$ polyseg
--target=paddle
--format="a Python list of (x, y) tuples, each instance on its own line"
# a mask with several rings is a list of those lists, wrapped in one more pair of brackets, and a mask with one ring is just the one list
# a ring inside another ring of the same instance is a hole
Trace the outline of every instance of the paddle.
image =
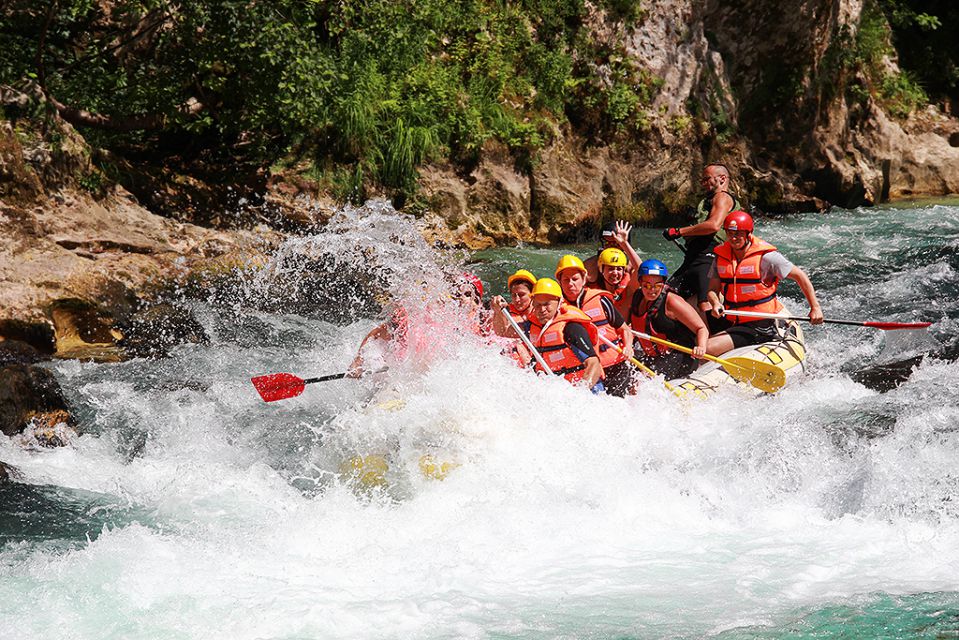
[(678, 239), (674, 238), (671, 240), (676, 246), (676, 247), (680, 249), (683, 254), (687, 254), (687, 249), (684, 245), (680, 243)]
[[(652, 378), (656, 376), (656, 372), (651, 369), (640, 361), (634, 357), (629, 357), (630, 362), (646, 375), (647, 377)], [(600, 340), (604, 342), (608, 346), (616, 350), (625, 356), (624, 350), (620, 347), (606, 338), (602, 335), (599, 335)], [(664, 384), (667, 389), (675, 393), (676, 391), (675, 387), (668, 382), (664, 381)]]
[(537, 349), (533, 346), (531, 342), (512, 317), (507, 308), (503, 307), (501, 310), (514, 331), (530, 352), (542, 368), (544, 372), (549, 373), (551, 370)]
[[(298, 396), (304, 391), (305, 385), (320, 382), (345, 378), (349, 372), (344, 372), (317, 377), (304, 379), (293, 374), (287, 373), (275, 373), (251, 378), (251, 382), (261, 397), (266, 402), (272, 402)], [(373, 373), (377, 373), (387, 370), (384, 368)]]
[[(886, 330), (919, 329), (930, 327), (932, 322), (899, 323), (893, 322), (857, 321), (830, 319), (824, 319), (823, 322), (827, 323), (860, 326)], [(810, 322), (809, 317), (791, 316), (785, 316), (769, 313), (726, 310), (725, 315), (759, 318), (779, 319)]]
[[(774, 393), (783, 387), (785, 383), (785, 372), (771, 364), (743, 357), (734, 357), (723, 359), (707, 354), (704, 359), (719, 363), (735, 380), (747, 383), (765, 392)], [(692, 355), (692, 349), (637, 331), (632, 331), (635, 336), (670, 348), (687, 354)]]

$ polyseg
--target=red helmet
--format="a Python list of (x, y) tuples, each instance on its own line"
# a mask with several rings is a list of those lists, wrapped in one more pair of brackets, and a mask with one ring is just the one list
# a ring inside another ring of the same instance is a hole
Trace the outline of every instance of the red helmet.
[(729, 213), (726, 217), (723, 226), (724, 230), (729, 231), (742, 231), (753, 232), (754, 228), (753, 218), (747, 213), (740, 210)]
[(480, 278), (473, 273), (467, 272), (463, 272), (461, 275), (462, 279), (474, 287), (479, 297), (482, 298), (484, 291), (483, 283)]

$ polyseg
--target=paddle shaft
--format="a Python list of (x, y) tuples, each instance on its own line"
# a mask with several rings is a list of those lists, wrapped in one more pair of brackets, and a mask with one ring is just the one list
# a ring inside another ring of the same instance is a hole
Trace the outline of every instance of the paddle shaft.
[[(654, 371), (634, 357), (630, 357), (629, 360), (633, 364), (645, 374), (651, 378), (656, 375)], [(624, 350), (614, 343), (609, 340), (601, 334), (597, 337), (608, 346), (616, 350), (625, 356)]]
[[(629, 360), (634, 365), (648, 377), (652, 378), (656, 376), (656, 372), (654, 371), (634, 357), (630, 357)], [(615, 349), (621, 354), (625, 355), (624, 350), (610, 341), (602, 335), (597, 336), (608, 346)], [(670, 391), (676, 393), (676, 389), (675, 386), (664, 380), (663, 385)]]
[(683, 254), (687, 254), (687, 249), (684, 245), (680, 243), (678, 239), (675, 238), (671, 240), (681, 251)]
[[(824, 323), (869, 327), (886, 330), (907, 329), (916, 329), (925, 328), (931, 325), (931, 322), (904, 323), (889, 322), (857, 321), (833, 319), (823, 319)], [(726, 315), (757, 318), (777, 319), (809, 322), (809, 317), (793, 316), (785, 316), (769, 313), (728, 310), (725, 310)]]
[(342, 373), (331, 374), (323, 376), (311, 378), (304, 379), (302, 383), (307, 384), (332, 380), (346, 378), (349, 372), (340, 372)]
[[(737, 357), (736, 361), (718, 358), (708, 354), (704, 354), (705, 359), (716, 362), (722, 366), (724, 370), (739, 381), (745, 382), (765, 392), (776, 392), (785, 384), (785, 375), (783, 371), (770, 364), (746, 358), (747, 359)], [(634, 336), (663, 345), (686, 354), (692, 355), (692, 349), (637, 331), (633, 331)]]
[(538, 363), (546, 373), (552, 372), (550, 368), (546, 363), (542, 356), (534, 346), (512, 317), (507, 308), (503, 307), (501, 310), (517, 335), (531, 353)]
[[(654, 342), (689, 355), (693, 355), (693, 350), (687, 347), (658, 338), (645, 333), (633, 330), (632, 332), (636, 337)], [(716, 362), (725, 366), (731, 366), (738, 367), (738, 365), (705, 353), (704, 358)]]

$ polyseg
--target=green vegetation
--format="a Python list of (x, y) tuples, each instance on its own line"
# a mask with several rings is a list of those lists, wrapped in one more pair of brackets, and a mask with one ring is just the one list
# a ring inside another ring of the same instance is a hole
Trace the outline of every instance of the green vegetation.
[(954, 36), (959, 25), (959, 4), (952, 0), (879, 0), (879, 4), (891, 27), (893, 40), (899, 55), (900, 66), (908, 71), (911, 83), (920, 86), (934, 100), (959, 100), (959, 40)]
[[(290, 157), (311, 159), (316, 177), (335, 183), (342, 194), (359, 198), (365, 178), (407, 195), (415, 189), (416, 169), (424, 161), (443, 157), (464, 168), (475, 163), (486, 140), (499, 139), (527, 165), (557, 124), (572, 114), (596, 136), (630, 135), (646, 127), (645, 109), (656, 86), (616, 51), (596, 47), (584, 29), (587, 10), (584, 0), (270, 0), (190, 0), (35, 1), (15, 0), (0, 9), (0, 83), (13, 84), (32, 78), (61, 104), (90, 113), (74, 117), (98, 146), (154, 157), (222, 149), (265, 167)], [(641, 18), (638, 2), (608, 0), (600, 5), (616, 18), (630, 22)]]
[(823, 61), (824, 75), (819, 78), (820, 86), (826, 100), (843, 91), (851, 104), (863, 104), (870, 98), (877, 100), (894, 116), (905, 117), (919, 107), (928, 103), (928, 97), (913, 73), (906, 71), (895, 71), (887, 62), (897, 55), (892, 43), (892, 30), (882, 7), (874, 0), (866, 0), (858, 27), (854, 35), (847, 25), (842, 25), (834, 35)]

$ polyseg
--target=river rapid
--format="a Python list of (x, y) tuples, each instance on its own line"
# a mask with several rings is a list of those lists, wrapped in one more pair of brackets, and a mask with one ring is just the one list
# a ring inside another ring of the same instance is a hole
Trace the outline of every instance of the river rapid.
[[(777, 395), (758, 397), (732, 387), (705, 401), (679, 401), (653, 380), (628, 399), (602, 398), (519, 369), (482, 340), (456, 327), (455, 307), (422, 356), (397, 360), (376, 380), (340, 380), (309, 385), (300, 396), (266, 405), (249, 384), (252, 375), (284, 370), (306, 377), (345, 370), (362, 338), (378, 321), (362, 285), (327, 291), (314, 266), (387, 284), (411, 307), (443, 296), (441, 274), (468, 260), (494, 293), (502, 291), (506, 274), (521, 266), (546, 276), (565, 249), (504, 248), (471, 256), (430, 250), (409, 221), (379, 202), (341, 213), (320, 236), (288, 240), (265, 270), (237, 275), (231, 294), (186, 300), (211, 337), (210, 345), (182, 345), (169, 359), (108, 364), (52, 363), (84, 432), (63, 449), (40, 449), (0, 436), (0, 459), (20, 469), (23, 482), (0, 486), (0, 639), (205, 638), (959, 638), (959, 321), (959, 204), (947, 202), (759, 220), (756, 231), (810, 273), (828, 318), (934, 322), (929, 332), (886, 332), (833, 325), (807, 328), (808, 372)], [(861, 383), (863, 371), (930, 353), (889, 390)], [(633, 232), (640, 253), (678, 267), (681, 255), (652, 228)], [(781, 290), (792, 310), (807, 312), (798, 288), (789, 282)], [(574, 247), (585, 256), (595, 245)]]

